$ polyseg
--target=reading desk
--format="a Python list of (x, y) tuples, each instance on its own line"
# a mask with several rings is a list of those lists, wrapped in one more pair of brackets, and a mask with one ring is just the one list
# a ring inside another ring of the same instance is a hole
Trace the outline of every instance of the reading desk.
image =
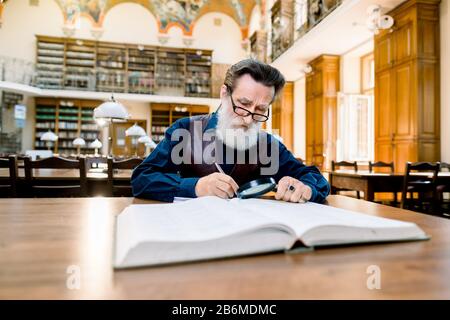
[[(18, 298), (23, 299), (78, 299), (82, 298), (111, 299), (326, 299), (450, 299), (450, 220), (341, 196), (328, 196), (329, 205), (373, 215), (414, 222), (433, 238), (427, 241), (330, 248), (295, 254), (279, 253), (176, 265), (116, 271), (111, 268), (114, 217), (128, 205), (134, 203), (153, 203), (149, 201), (130, 198), (102, 198), (0, 199), (0, 299)], [(372, 284), (378, 266), (381, 289), (369, 289), (366, 283)]]

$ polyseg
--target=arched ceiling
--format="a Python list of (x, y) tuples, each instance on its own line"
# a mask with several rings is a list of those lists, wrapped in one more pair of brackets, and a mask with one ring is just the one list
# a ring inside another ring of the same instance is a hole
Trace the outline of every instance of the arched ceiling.
[[(244, 39), (248, 36), (248, 28), (252, 11), (256, 4), (261, 4), (259, 8), (264, 8), (264, 4), (265, 0), (163, 0), (55, 0), (63, 11), (65, 24), (73, 24), (81, 16), (87, 17), (90, 20), (94, 27), (101, 28), (105, 17), (110, 9), (119, 4), (129, 2), (141, 5), (150, 11), (157, 19), (160, 33), (166, 33), (172, 26), (176, 26), (180, 27), (185, 35), (191, 35), (197, 20), (206, 13), (213, 12), (220, 12), (229, 15), (240, 26)], [(125, 21), (133, 17), (124, 17)]]

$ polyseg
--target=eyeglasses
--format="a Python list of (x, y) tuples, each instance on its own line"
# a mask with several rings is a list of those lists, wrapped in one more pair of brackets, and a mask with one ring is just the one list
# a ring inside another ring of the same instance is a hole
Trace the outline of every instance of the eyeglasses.
[(244, 117), (246, 117), (251, 115), (253, 120), (259, 122), (265, 122), (268, 120), (270, 111), (268, 108), (267, 115), (257, 113), (253, 113), (246, 109), (238, 106), (234, 103), (232, 96), (230, 91), (230, 97), (233, 109), (234, 112), (238, 115)]

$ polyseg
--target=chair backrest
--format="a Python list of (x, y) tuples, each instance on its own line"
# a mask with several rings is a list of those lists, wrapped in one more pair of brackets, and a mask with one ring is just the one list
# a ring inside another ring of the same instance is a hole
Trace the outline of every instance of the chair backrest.
[[(62, 192), (67, 190), (70, 195), (87, 196), (87, 186), (86, 163), (85, 158), (81, 157), (77, 160), (67, 159), (60, 157), (51, 157), (33, 161), (29, 158), (25, 158), (25, 178), (28, 184), (32, 189), (41, 188), (45, 186), (45, 190), (49, 192), (58, 190)], [(34, 179), (33, 173), (34, 169), (78, 169), (79, 173), (79, 185), (74, 185), (72, 181), (61, 179), (57, 184), (49, 182), (44, 179), (40, 179), (41, 181)], [(54, 187), (52, 191), (52, 186)]]
[(449, 172), (450, 170), (450, 163), (442, 162), (440, 164), (440, 171), (444, 171)]
[(39, 158), (41, 159), (44, 158), (48, 158), (53, 156), (53, 152), (50, 150), (27, 150), (26, 152), (26, 156), (29, 156), (33, 159), (31, 160), (35, 160)]
[(344, 167), (349, 167), (353, 168), (354, 171), (358, 171), (358, 166), (356, 161), (352, 162), (344, 161), (335, 162), (337, 161), (332, 160), (332, 171), (334, 171), (339, 168)]
[(390, 168), (390, 172), (393, 173), (394, 171), (394, 162), (387, 163), (387, 162), (380, 161), (374, 162), (369, 161), (369, 172), (373, 172), (373, 168)]
[(107, 157), (101, 156), (90, 156), (86, 157), (86, 166), (87, 170), (91, 169), (92, 168), (98, 168), (98, 164), (103, 163), (107, 164)]
[[(440, 166), (439, 162), (434, 163), (430, 162), (407, 162), (406, 164), (404, 180), (402, 194), (402, 202), (401, 207), (403, 208), (405, 203), (406, 197), (408, 192), (431, 192), (434, 200), (436, 197), (436, 184)], [(419, 173), (424, 173), (424, 175), (415, 175), (414, 172)]]
[(3, 184), (1, 180), (0, 181), (0, 190), (4, 189), (8, 189), (8, 194), (12, 197), (16, 197), (17, 195), (17, 179), (18, 175), (17, 158), (15, 155), (11, 155), (7, 157), (9, 158), (0, 158), (0, 168), (8, 168), (9, 170), (9, 175), (7, 179), (5, 179), (6, 184)]
[(127, 181), (115, 179), (114, 174), (114, 170), (132, 170), (140, 164), (142, 163), (143, 159), (135, 157), (124, 160), (116, 160), (111, 157), (108, 157), (108, 185), (110, 192), (111, 196), (132, 196), (131, 184), (131, 180), (125, 180)]

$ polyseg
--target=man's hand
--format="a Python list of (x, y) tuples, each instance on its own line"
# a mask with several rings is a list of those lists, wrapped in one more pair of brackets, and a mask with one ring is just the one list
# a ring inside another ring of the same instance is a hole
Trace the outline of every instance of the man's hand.
[(300, 181), (294, 178), (288, 176), (284, 176), (279, 182), (277, 187), (277, 191), (275, 197), (277, 200), (281, 200), (289, 202), (293, 202), (298, 203), (298, 202), (303, 203), (311, 199), (312, 191), (310, 187), (304, 184)]
[(195, 190), (197, 197), (214, 195), (225, 199), (233, 197), (239, 187), (235, 181), (229, 176), (225, 174), (221, 173), (213, 173), (209, 175), (201, 178), (197, 182)]

